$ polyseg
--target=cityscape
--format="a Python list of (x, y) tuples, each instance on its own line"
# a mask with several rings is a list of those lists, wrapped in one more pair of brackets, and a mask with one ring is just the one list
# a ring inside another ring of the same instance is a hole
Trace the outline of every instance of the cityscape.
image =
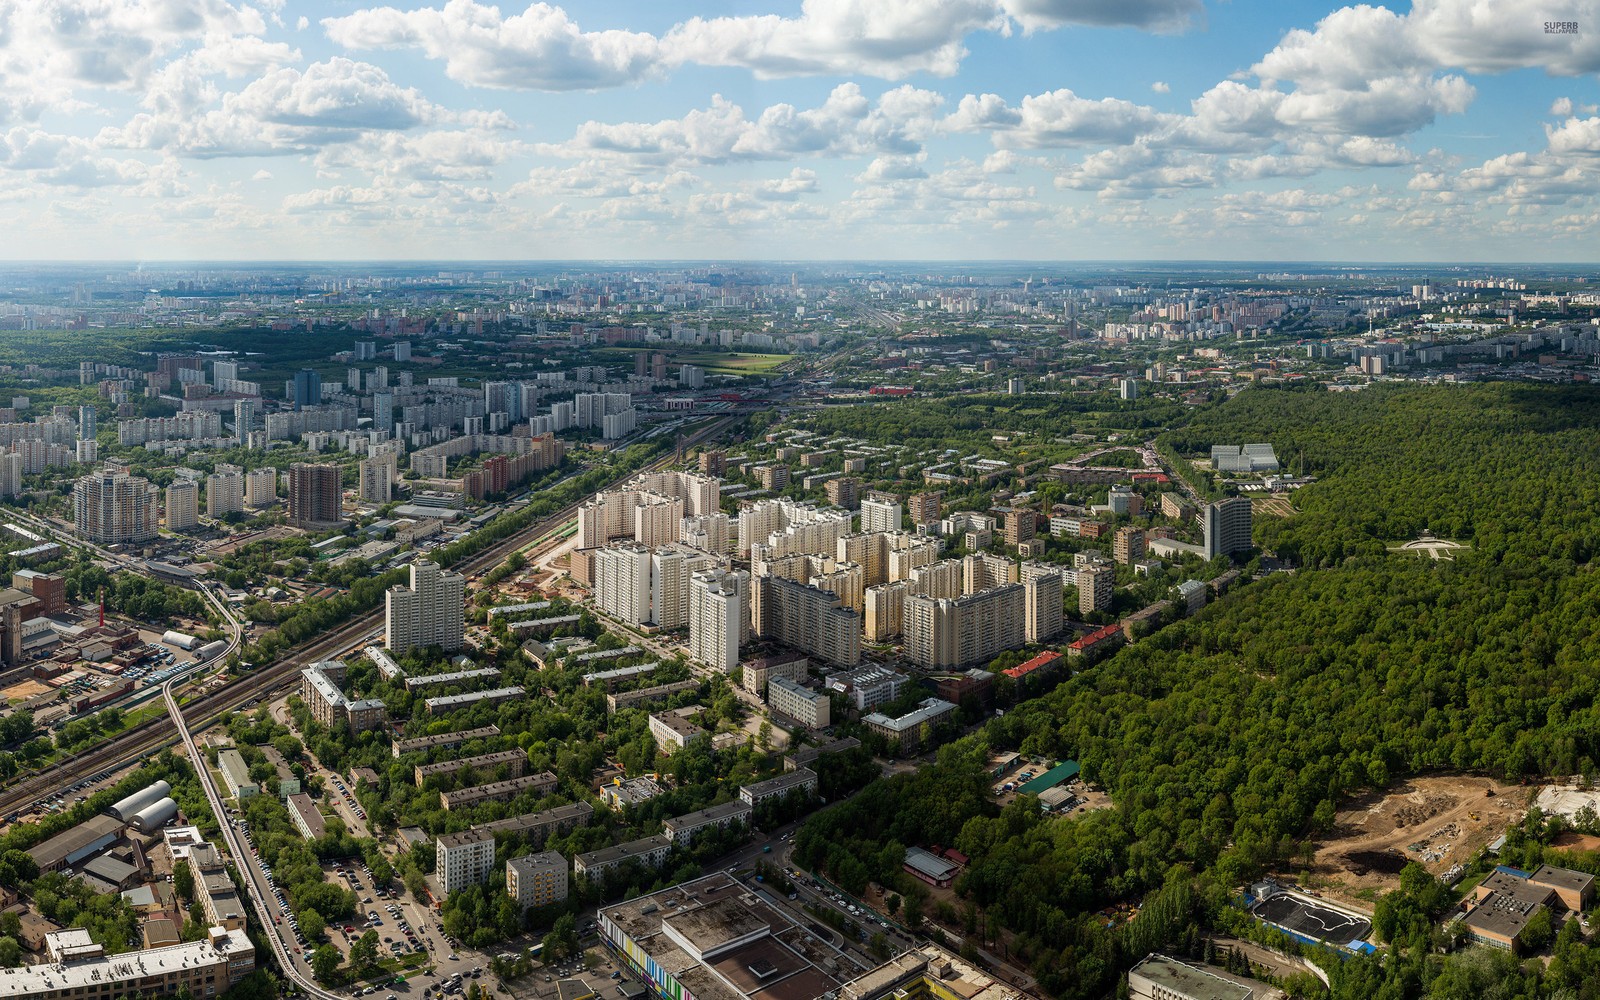
[(1216, 0), (801, 0), (737, 3), (413, 0), (0, 0), (0, 191), (11, 239), (0, 252), (0, 1000), (1597, 1000), (1600, 996), (1600, 260), (1600, 0), (1223, 3)]

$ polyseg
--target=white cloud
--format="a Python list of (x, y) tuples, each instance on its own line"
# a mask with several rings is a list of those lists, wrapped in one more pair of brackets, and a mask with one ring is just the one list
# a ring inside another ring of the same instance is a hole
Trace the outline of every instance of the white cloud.
[(1156, 93), (1165, 94), (1169, 93), (1171, 89), (1170, 85), (1163, 81), (1157, 81), (1151, 84), (1151, 90)]
[(853, 82), (837, 86), (820, 107), (800, 110), (787, 103), (769, 106), (752, 122), (738, 106), (716, 94), (709, 108), (689, 112), (683, 118), (647, 123), (583, 123), (568, 142), (541, 147), (539, 151), (569, 157), (604, 157), (633, 169), (756, 160), (785, 160), (807, 157), (825, 158), (887, 154), (910, 155), (921, 151), (921, 139), (936, 127), (935, 112), (943, 98), (905, 85), (885, 94), (874, 104)]
[(1086, 99), (1067, 89), (1023, 97), (1019, 108), (1013, 109), (994, 95), (964, 98), (955, 113), (945, 120), (946, 127), (954, 131), (988, 130), (994, 133), (995, 144), (1003, 148), (1050, 148), (1089, 145), (1124, 145), (1149, 132), (1170, 119), (1148, 107), (1116, 98)]
[(218, 106), (197, 114), (186, 108), (167, 108), (137, 115), (123, 127), (102, 129), (97, 141), (106, 146), (165, 150), (192, 157), (285, 155), (312, 151), (327, 144), (349, 141), (368, 131), (404, 130), (424, 124), (451, 120), (453, 116), (424, 99), (415, 89), (398, 86), (378, 67), (337, 57), (299, 70), (287, 67), (270, 71), (237, 92), (222, 94)]
[(1560, 126), (1556, 128), (1546, 127), (1548, 144), (1551, 152), (1559, 154), (1576, 154), (1586, 156), (1600, 156), (1600, 117), (1591, 117), (1586, 119), (1569, 118)]
[(274, 176), (272, 172), (263, 168), (256, 171), (252, 176), (252, 181), (264, 181), (273, 179)]
[(993, 0), (901, 0), (891, 3), (850, 0), (803, 0), (799, 17), (764, 15), (691, 19), (666, 33), (664, 44), (673, 62), (743, 67), (764, 78), (825, 73), (864, 74), (896, 80), (916, 72), (953, 76), (967, 52), (962, 40), (975, 31), (1006, 31), (1007, 21), (996, 9)]
[(1570, 116), (1573, 112), (1573, 101), (1568, 97), (1561, 97), (1553, 101), (1548, 113), (1554, 116), (1563, 117)]
[(351, 49), (417, 48), (431, 58), (444, 61), (448, 77), (478, 87), (558, 91), (598, 89), (638, 82), (657, 72), (663, 54), (660, 41), (648, 33), (618, 31), (583, 32), (561, 7), (536, 2), (521, 13), (503, 17), (497, 7), (480, 5), (473, 0), (451, 0), (443, 7), (404, 11), (391, 7), (369, 8), (346, 16), (327, 18), (321, 22), (331, 40)]
[(1070, 25), (1109, 27), (1131, 27), (1165, 33), (1181, 31), (1198, 22), (1203, 16), (1202, 0), (1002, 0), (1001, 6), (1028, 30), (1033, 30)]

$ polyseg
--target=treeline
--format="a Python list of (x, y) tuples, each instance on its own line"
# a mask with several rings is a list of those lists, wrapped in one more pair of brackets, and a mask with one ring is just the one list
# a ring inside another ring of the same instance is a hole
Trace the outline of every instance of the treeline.
[[(1197, 875), (1203, 901), (1301, 857), (1331, 825), (1341, 797), (1426, 772), (1481, 772), (1516, 780), (1595, 771), (1600, 757), (1600, 682), (1588, 667), (1600, 654), (1600, 580), (1592, 570), (1600, 479), (1600, 394), (1581, 389), (1486, 385), (1384, 389), (1349, 395), (1252, 389), (1172, 435), (1180, 452), (1199, 451), (1213, 443), (1271, 440), (1291, 469), (1321, 477), (1295, 497), (1301, 514), (1257, 527), (1257, 541), (1309, 565), (1253, 583), (990, 722), (978, 738), (943, 751), (933, 773), (879, 783), (844, 808), (822, 813), (798, 840), (807, 858), (849, 883), (892, 877), (885, 846), (952, 842), (973, 860), (955, 886), (983, 940), (1010, 946), (1054, 996), (1087, 998), (1106, 994), (1128, 963), (1142, 957), (1095, 915), (1111, 901), (1139, 899), (1168, 885), (1175, 866)], [(959, 830), (943, 819), (951, 801), (980, 792), (987, 778), (973, 765), (983, 745), (1081, 761), (1087, 778), (1108, 790), (1117, 807), (1068, 819), (1042, 819), (1034, 809), (973, 804)], [(1438, 991), (1505, 971), (1507, 959), (1441, 958), (1422, 947), (1398, 960), (1342, 962), (1331, 993), (1340, 998), (1471, 995)], [(1436, 562), (1387, 549), (1427, 528), (1472, 544), (1452, 561)], [(1508, 966), (1534, 983), (1534, 995), (1575, 963), (1580, 942), (1568, 942), (1553, 968)], [(1228, 913), (1205, 904), (1189, 918), (1203, 931)], [(1398, 901), (1385, 908), (1397, 928), (1410, 926)]]

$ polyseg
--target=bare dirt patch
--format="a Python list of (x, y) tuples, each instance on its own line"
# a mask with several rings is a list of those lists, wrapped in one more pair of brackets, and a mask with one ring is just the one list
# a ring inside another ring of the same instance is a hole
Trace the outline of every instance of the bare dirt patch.
[(1318, 846), (1306, 880), (1334, 897), (1369, 903), (1375, 892), (1388, 891), (1398, 886), (1398, 875), (1407, 863), (1418, 862), (1436, 876), (1467, 860), (1502, 833), (1526, 811), (1528, 789), (1477, 776), (1432, 776), (1412, 779), (1389, 793), (1368, 795), (1348, 801), (1336, 814), (1333, 832)]

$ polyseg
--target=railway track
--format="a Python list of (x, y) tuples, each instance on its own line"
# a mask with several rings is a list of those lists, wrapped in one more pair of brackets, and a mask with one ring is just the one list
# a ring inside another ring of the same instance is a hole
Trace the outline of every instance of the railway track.
[[(109, 741), (30, 773), (0, 792), (0, 817), (30, 807), (50, 797), (55, 791), (87, 776), (141, 757), (173, 743), (179, 735), (169, 716), (147, 719)], [(380, 607), (349, 622), (280, 661), (246, 675), (182, 707), (194, 731), (203, 731), (228, 713), (252, 701), (266, 698), (293, 684), (303, 666), (339, 654), (382, 624), (383, 612)], [(477, 577), (532, 540), (536, 540), (574, 517), (586, 496), (524, 530), (494, 543), (455, 567), (470, 579)], [(729, 416), (712, 422), (684, 441), (690, 447), (724, 430), (738, 418)], [(657, 471), (674, 461), (671, 453), (607, 484), (603, 490), (645, 471)]]

